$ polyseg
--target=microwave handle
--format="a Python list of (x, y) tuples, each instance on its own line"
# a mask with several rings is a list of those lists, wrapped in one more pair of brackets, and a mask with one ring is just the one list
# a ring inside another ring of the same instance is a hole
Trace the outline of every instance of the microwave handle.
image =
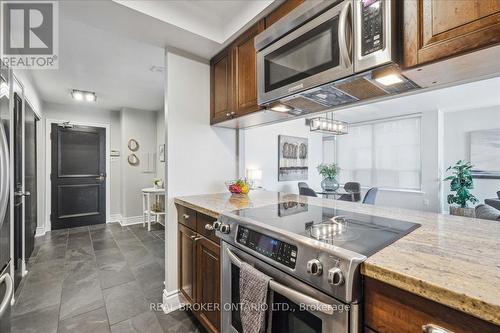
[[(339, 18), (338, 38), (339, 42), (339, 47), (341, 58), (346, 68), (352, 67), (351, 55), (352, 53), (352, 32), (350, 23), (348, 19), (348, 13), (352, 6), (351, 1), (347, 1), (340, 13)], [(349, 29), (349, 39), (346, 38), (346, 33)]]
[[(269, 281), (269, 288), (274, 291), (284, 296), (293, 302), (297, 304), (302, 304), (306, 307), (309, 312), (320, 312), (329, 315), (334, 315), (334, 309), (332, 305), (322, 302), (304, 294), (283, 285), (273, 280)], [(229, 258), (232, 263), (238, 267), (241, 267), (242, 261), (228, 248), (226, 251)]]

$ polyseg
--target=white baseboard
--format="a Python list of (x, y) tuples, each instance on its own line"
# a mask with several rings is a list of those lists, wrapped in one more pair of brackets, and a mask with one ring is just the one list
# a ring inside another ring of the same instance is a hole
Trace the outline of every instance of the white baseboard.
[[(143, 217), (141, 216), (135, 216), (131, 217), (122, 217), (120, 221), (121, 226), (124, 226), (138, 224), (142, 224), (143, 222)], [(151, 222), (154, 222), (155, 220), (153, 216), (150, 219)]]
[(182, 295), (179, 291), (179, 290), (168, 292), (164, 288), (163, 293), (163, 310), (165, 314), (167, 314), (174, 311), (179, 309), (180, 308), (186, 303), (183, 296)]
[(106, 223), (117, 223), (115, 222), (121, 223), (121, 220), (124, 218), (120, 215), (122, 214), (111, 214), (107, 220)]
[(43, 226), (39, 227), (41, 226), (37, 227), (36, 231), (35, 236), (36, 237), (44, 236), (46, 231), (44, 227)]

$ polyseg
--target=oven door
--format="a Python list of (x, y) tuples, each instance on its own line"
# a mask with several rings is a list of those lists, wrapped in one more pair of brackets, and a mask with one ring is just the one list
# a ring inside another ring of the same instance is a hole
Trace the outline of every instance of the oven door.
[[(272, 317), (272, 332), (279, 332), (322, 333), (329, 332), (342, 333), (349, 332), (349, 326), (353, 324), (349, 320), (353, 308), (348, 306), (267, 264), (239, 249), (222, 241), (222, 333), (243, 333), (238, 304), (240, 303), (239, 266), (241, 262), (246, 262), (273, 279), (270, 283), (270, 288), (273, 292)], [(357, 333), (357, 329), (350, 331)], [(354, 312), (357, 313), (357, 304), (356, 308)]]
[(352, 0), (346, 0), (295, 30), (257, 53), (258, 104), (262, 105), (274, 100), (338, 79), (353, 75), (352, 26)]

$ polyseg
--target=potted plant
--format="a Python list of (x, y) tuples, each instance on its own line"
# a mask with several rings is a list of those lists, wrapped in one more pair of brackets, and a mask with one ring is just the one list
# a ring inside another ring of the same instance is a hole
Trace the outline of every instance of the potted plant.
[(159, 189), (163, 188), (163, 180), (160, 178), (156, 178), (153, 180), (154, 186), (155, 189)]
[(318, 164), (317, 169), (319, 173), (323, 178), (322, 183), (321, 181), (321, 186), (324, 191), (334, 191), (339, 188), (339, 184), (336, 179), (337, 176), (340, 171), (340, 169), (336, 163), (327, 164), (323, 163), (319, 165)]
[(447, 168), (447, 172), (451, 170), (452, 174), (444, 179), (444, 181), (451, 181), (450, 186), (450, 191), (456, 194), (448, 194), (447, 199), (448, 205), (457, 204), (460, 206), (450, 206), (450, 214), (454, 215), (470, 217), (474, 217), (474, 208), (468, 207), (468, 202), (473, 204), (478, 202), (478, 200), (470, 191), (473, 187), (473, 179), (471, 173), (473, 166), (470, 162), (461, 160), (459, 160), (456, 164)]

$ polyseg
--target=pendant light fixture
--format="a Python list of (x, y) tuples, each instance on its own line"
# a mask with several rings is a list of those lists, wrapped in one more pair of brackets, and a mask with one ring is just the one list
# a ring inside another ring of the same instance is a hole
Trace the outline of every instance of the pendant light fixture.
[(310, 119), (309, 123), (311, 132), (319, 132), (327, 134), (340, 135), (348, 134), (348, 128), (349, 126), (347, 122), (336, 120), (334, 118), (333, 112), (329, 112), (323, 117), (318, 117)]

